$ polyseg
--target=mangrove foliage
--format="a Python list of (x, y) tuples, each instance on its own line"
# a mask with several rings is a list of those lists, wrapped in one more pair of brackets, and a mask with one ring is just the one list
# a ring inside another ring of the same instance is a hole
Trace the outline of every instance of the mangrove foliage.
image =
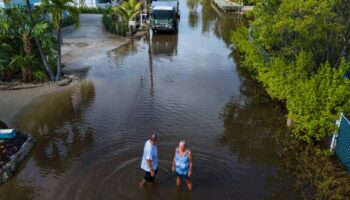
[(237, 48), (244, 56), (243, 66), (249, 70), (257, 80), (263, 84), (272, 98), (285, 102), (288, 112), (288, 117), (294, 121), (293, 134), (298, 138), (309, 143), (313, 143), (321, 141), (326, 137), (332, 134), (336, 128), (335, 122), (342, 112), (348, 112), (350, 107), (350, 80), (344, 77), (350, 67), (349, 57), (350, 33), (350, 2), (345, 0), (327, 0), (323, 1), (313, 0), (298, 0), (292, 1), (270, 0), (262, 0), (256, 2), (255, 8), (251, 14), (253, 19), (250, 23), (250, 28), (244, 27), (233, 33), (232, 40)]

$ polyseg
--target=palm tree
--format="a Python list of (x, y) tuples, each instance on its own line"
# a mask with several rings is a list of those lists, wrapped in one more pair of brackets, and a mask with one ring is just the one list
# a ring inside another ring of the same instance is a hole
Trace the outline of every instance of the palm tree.
[(66, 13), (67, 11), (72, 18), (76, 27), (80, 27), (80, 15), (79, 17), (80, 12), (78, 8), (70, 5), (75, 5), (75, 1), (73, 0), (43, 0), (40, 6), (45, 10), (51, 14), (51, 17), (52, 23), (57, 32), (58, 47), (57, 48), (58, 59), (57, 62), (57, 69), (56, 80), (60, 80), (61, 70), (61, 65), (62, 55), (61, 50), (62, 42), (61, 25), (61, 21), (64, 17), (65, 12)]
[(37, 23), (34, 27), (26, 26), (27, 23), (23, 21), (23, 24), (19, 26), (16, 31), (16, 38), (19, 38), (22, 42), (22, 49), (23, 55), (17, 55), (13, 57), (10, 65), (13, 63), (17, 65), (21, 70), (22, 72), (22, 76), (24, 81), (31, 81), (32, 79), (32, 74), (33, 68), (37, 63), (36, 57), (33, 54), (33, 50), (31, 40), (34, 37), (41, 38), (41, 40), (44, 40), (43, 44), (47, 41), (43, 38), (46, 38), (48, 34), (49, 26), (46, 22)]
[(125, 26), (127, 27), (130, 20), (131, 20), (137, 15), (141, 12), (141, 10), (142, 2), (137, 2), (137, 0), (130, 0), (125, 2), (111, 9), (116, 12), (122, 17), (124, 25)]
[[(47, 61), (47, 58), (43, 49), (41, 45), (40, 40), (36, 37), (34, 37), (35, 42), (37, 47), (42, 61), (45, 69), (49, 76), (52, 81), (55, 79), (54, 76), (54, 75)], [(36, 25), (35, 24), (34, 18), (33, 18), (31, 5), (29, 0), (25, 0), (27, 10), (30, 21), (32, 26)], [(11, 2), (11, 0), (4, 0), (4, 3), (7, 4)]]
[(6, 15), (2, 13), (3, 14), (0, 19), (0, 54), (6, 55), (6, 59), (2, 59), (2, 71), (6, 73), (6, 67), (10, 73), (12, 71), (22, 70), (23, 81), (30, 81), (32, 77), (32, 71), (33, 67), (37, 64), (37, 60), (35, 57), (35, 53), (33, 47), (32, 40), (34, 37), (39, 38), (43, 41), (43, 44), (47, 44), (53, 43), (54, 40), (51, 35), (48, 23), (44, 22), (37, 23), (34, 27), (31, 24), (26, 12), (20, 7), (14, 7), (10, 10), (8, 10)]

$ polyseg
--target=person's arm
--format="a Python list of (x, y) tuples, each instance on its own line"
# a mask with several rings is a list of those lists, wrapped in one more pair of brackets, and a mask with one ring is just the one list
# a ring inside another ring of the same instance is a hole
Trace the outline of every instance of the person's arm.
[(148, 166), (150, 170), (151, 176), (154, 177), (155, 175), (155, 174), (152, 163), (152, 150), (151, 146), (146, 146), (148, 147), (146, 151), (146, 161)]
[(155, 173), (153, 169), (152, 163), (150, 159), (145, 160), (147, 161), (147, 165), (149, 166), (151, 175), (153, 178), (155, 175)]
[(192, 155), (191, 150), (188, 154), (189, 160), (189, 170), (188, 177), (191, 177), (192, 173), (193, 164), (192, 159)]
[(176, 166), (176, 151), (175, 149), (175, 154), (173, 160), (172, 166), (172, 170), (174, 173)]

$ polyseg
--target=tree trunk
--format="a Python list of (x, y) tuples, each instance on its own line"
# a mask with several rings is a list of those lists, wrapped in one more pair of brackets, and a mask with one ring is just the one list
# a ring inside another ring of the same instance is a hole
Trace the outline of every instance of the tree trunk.
[[(48, 64), (44, 51), (41, 46), (40, 42), (35, 36), (34, 38), (35, 42), (40, 54), (40, 56), (44, 65), (45, 69), (49, 76), (52, 81), (54, 80), (54, 75), (51, 69)], [(35, 25), (34, 20), (32, 16), (32, 12), (29, 0), (26, 0), (26, 5), (28, 13), (32, 26), (34, 26)]]
[(58, 55), (57, 68), (56, 81), (60, 80), (61, 68), (61, 48), (62, 42), (61, 29), (60, 25), (58, 25), (57, 32), (58, 47), (57, 51)]

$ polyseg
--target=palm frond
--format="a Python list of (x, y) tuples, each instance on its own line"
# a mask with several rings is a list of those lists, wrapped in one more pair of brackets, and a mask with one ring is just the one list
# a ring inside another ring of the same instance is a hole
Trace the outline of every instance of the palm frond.
[(44, 10), (49, 13), (51, 14), (51, 21), (55, 28), (61, 27), (60, 26), (60, 21), (62, 20), (64, 11), (65, 12), (66, 10), (72, 18), (76, 27), (80, 27), (80, 18), (79, 13), (80, 15), (80, 11), (76, 6), (75, 8), (76, 2), (72, 0), (43, 0), (43, 1), (40, 6), (42, 10)]
[(7, 53), (3, 52), (0, 51), (0, 72), (6, 70), (6, 68), (9, 62), (8, 55)]
[(136, 11), (137, 10), (141, 10), (140, 9), (143, 4), (142, 2), (138, 2), (135, 6)]
[(36, 58), (34, 57), (36, 56), (30, 56), (24, 55), (26, 56), (20, 55), (16, 55), (12, 57), (10, 63), (9, 63), (12, 68), (19, 68), (32, 66), (37, 64), (38, 63)]
[(113, 10), (114, 11), (120, 15), (123, 19), (124, 22), (127, 22), (128, 20), (129, 13), (127, 11), (124, 7), (120, 6), (116, 7), (114, 7)]
[(123, 19), (124, 23), (128, 23), (128, 21), (132, 19), (141, 12), (140, 9), (143, 4), (141, 3), (143, 2), (137, 2), (137, 0), (131, 0), (124, 2), (120, 5), (113, 8), (112, 10), (120, 15)]
[(0, 20), (0, 33), (2, 34), (6, 34), (6, 33), (10, 28), (10, 24), (7, 22), (1, 22)]
[(0, 48), (1, 50), (12, 51), (13, 49), (11, 45), (7, 43), (4, 42), (0, 44)]
[(44, 34), (48, 31), (49, 27), (49, 24), (45, 22), (41, 22), (37, 24), (33, 27), (32, 32), (32, 33), (34, 37), (38, 37)]

